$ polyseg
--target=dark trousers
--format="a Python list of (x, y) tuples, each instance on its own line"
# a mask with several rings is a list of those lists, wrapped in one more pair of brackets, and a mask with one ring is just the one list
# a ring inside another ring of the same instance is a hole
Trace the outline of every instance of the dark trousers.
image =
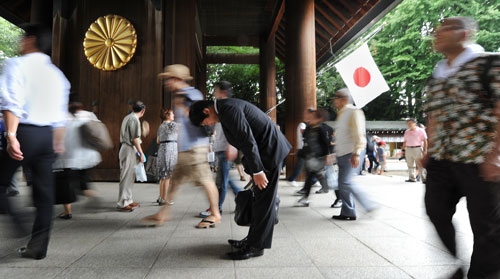
[(277, 217), (276, 202), (276, 198), (279, 179), (281, 168), (281, 164), (274, 169), (265, 171), (269, 183), (265, 189), (261, 190), (254, 186), (254, 200), (252, 206), (252, 222), (250, 226), (247, 238), (248, 244), (250, 246), (258, 249), (271, 248), (274, 227)]
[(500, 183), (486, 182), (479, 175), (478, 165), (431, 160), (427, 166), (427, 177), (425, 199), (426, 210), (441, 239), (449, 251), (456, 257), (456, 250), (455, 229), (451, 220), (456, 210), (456, 205), (462, 197), (466, 196), (469, 217), (474, 238), (474, 242), (468, 278), (500, 278)]
[(316, 161), (321, 162), (320, 167), (316, 166), (313, 168), (309, 168), (307, 167), (308, 163), (306, 158), (306, 177), (303, 189), (305, 193), (304, 197), (307, 198), (309, 197), (312, 186), (316, 181), (319, 181), (321, 185), (321, 189), (324, 190), (328, 190), (328, 185), (326, 180), (325, 171), (325, 161), (324, 157), (319, 159), (312, 159), (314, 160), (318, 160)]
[(20, 143), (21, 148), (24, 157), (23, 161), (18, 161), (11, 158), (6, 152), (6, 141), (3, 142), (4, 149), (0, 157), (0, 204), (3, 204), (7, 213), (12, 217), (15, 225), (20, 226), (22, 221), (17, 217), (21, 216), (20, 212), (16, 212), (11, 205), (9, 199), (5, 194), (9, 184), (18, 167), (29, 168), (32, 173), (32, 180), (33, 184), (32, 191), (33, 202), (36, 209), (36, 213), (32, 231), (31, 239), (26, 247), (31, 250), (36, 254), (45, 255), (48, 246), (52, 221), (54, 198), (54, 176), (52, 172), (52, 166), (56, 158), (53, 148), (53, 135), (51, 127), (41, 127), (21, 124), (18, 128), (17, 133), (17, 138)]
[(300, 157), (297, 156), (297, 160), (294, 168), (291, 175), (286, 179), (291, 182), (291, 181), (295, 181), (300, 174), (301, 174), (304, 164), (304, 159)]
[(375, 156), (373, 151), (369, 151), (371, 152), (367, 152), (367, 156), (369, 161), (369, 165), (367, 169), (368, 173), (371, 173), (373, 168), (375, 167), (376, 168), (375, 164), (379, 165), (378, 164), (378, 162)]

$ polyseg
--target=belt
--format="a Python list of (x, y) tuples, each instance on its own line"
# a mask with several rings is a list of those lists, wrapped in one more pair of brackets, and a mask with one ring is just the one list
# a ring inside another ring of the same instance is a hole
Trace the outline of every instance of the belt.
[(408, 148), (419, 148), (422, 146), (405, 146)]
[(165, 143), (174, 142), (178, 142), (175, 140), (166, 140), (164, 141), (160, 141), (160, 143)]

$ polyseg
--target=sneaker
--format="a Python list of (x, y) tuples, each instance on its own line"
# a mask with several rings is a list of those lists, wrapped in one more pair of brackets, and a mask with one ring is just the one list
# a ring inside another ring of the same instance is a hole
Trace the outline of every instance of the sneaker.
[(342, 200), (337, 198), (331, 206), (331, 208), (341, 208), (343, 203)]
[(175, 204), (174, 200), (169, 200), (165, 202), (169, 205), (171, 205)]
[(201, 218), (205, 218), (210, 216), (211, 214), (210, 208), (206, 209), (206, 210), (199, 213), (199, 217)]
[(309, 200), (308, 200), (304, 197), (302, 198), (297, 201), (296, 207), (309, 207), (309, 202), (310, 204)]
[(297, 191), (293, 194), (296, 196), (302, 196), (306, 194), (305, 190), (302, 189)]
[(295, 187), (299, 187), (299, 184), (295, 181), (287, 181), (290, 186)]
[(417, 182), (415, 180), (407, 179), (409, 180), (405, 180), (405, 182)]
[(320, 189), (315, 192), (317, 194), (327, 193), (330, 191), (326, 189)]

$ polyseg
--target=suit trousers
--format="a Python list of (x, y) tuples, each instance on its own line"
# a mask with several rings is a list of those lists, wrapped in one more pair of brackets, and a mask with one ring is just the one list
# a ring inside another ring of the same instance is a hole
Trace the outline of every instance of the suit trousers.
[(474, 235), (474, 242), (468, 278), (500, 278), (500, 183), (483, 181), (479, 174), (479, 165), (459, 163), (442, 160), (431, 160), (427, 165), (427, 176), (425, 202), (427, 213), (435, 227), (439, 236), (447, 248), (456, 257), (455, 229), (452, 220), (457, 204), (462, 197), (466, 197), (471, 227)]
[(268, 184), (265, 189), (261, 190), (254, 186), (254, 200), (252, 206), (252, 220), (247, 237), (248, 246), (259, 249), (271, 249), (274, 228), (277, 216), (276, 200), (279, 178), (281, 170), (281, 165), (277, 165), (274, 169), (264, 171), (268, 180)]
[(122, 144), (119, 152), (120, 172), (119, 192), (117, 206), (120, 208), (126, 207), (133, 202), (132, 192), (135, 181), (135, 168), (138, 163), (138, 157), (135, 149), (131, 146), (126, 144)]
[(48, 126), (41, 127), (37, 126), (20, 124), (17, 131), (17, 138), (20, 144), (24, 159), (21, 161), (13, 160), (6, 152), (6, 141), (3, 142), (4, 149), (0, 157), (0, 199), (0, 203), (4, 204), (6, 212), (13, 218), (14, 224), (18, 226), (22, 225), (22, 220), (20, 220), (21, 212), (16, 212), (10, 204), (10, 200), (6, 196), (6, 190), (10, 183), (12, 178), (19, 166), (32, 171), (32, 196), (34, 205), (36, 209), (34, 222), (31, 233), (31, 238), (26, 247), (38, 255), (46, 255), (52, 223), (53, 207), (55, 197), (54, 188), (54, 176), (52, 172), (52, 166), (56, 158), (53, 148), (53, 136), (52, 127)]

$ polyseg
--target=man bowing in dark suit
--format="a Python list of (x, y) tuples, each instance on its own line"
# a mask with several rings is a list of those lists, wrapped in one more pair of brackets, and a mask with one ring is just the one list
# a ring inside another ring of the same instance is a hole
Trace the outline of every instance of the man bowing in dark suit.
[(254, 186), (253, 190), (255, 197), (252, 206), (252, 221), (246, 238), (242, 241), (228, 240), (232, 247), (241, 249), (227, 254), (230, 259), (241, 260), (264, 255), (264, 249), (271, 248), (272, 239), (276, 215), (275, 203), (280, 172), (283, 161), (292, 147), (277, 126), (265, 113), (251, 103), (238, 99), (230, 99), (208, 100), (198, 101), (191, 105), (189, 118), (193, 124), (199, 126), (211, 126), (218, 122), (220, 122), (228, 142), (233, 146), (242, 151), (244, 156), (242, 160), (246, 172), (252, 176)]

